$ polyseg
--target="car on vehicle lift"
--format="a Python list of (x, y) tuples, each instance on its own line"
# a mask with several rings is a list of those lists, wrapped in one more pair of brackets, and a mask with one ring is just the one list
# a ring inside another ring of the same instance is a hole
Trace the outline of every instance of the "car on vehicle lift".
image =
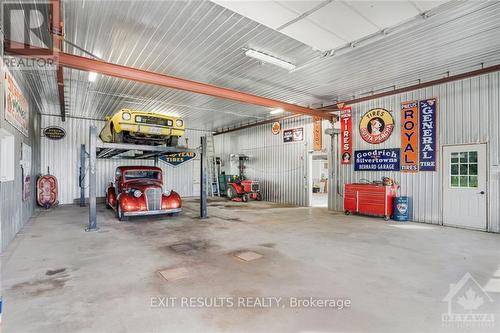
[(163, 187), (163, 176), (162, 171), (159, 167), (143, 166), (121, 166), (116, 169), (114, 183), (111, 182), (106, 192), (106, 207), (114, 209), (117, 217), (121, 221), (125, 221), (131, 216), (139, 216), (165, 214), (173, 215), (181, 212), (182, 201), (180, 195), (172, 190), (164, 194)]
[(99, 137), (103, 142), (112, 143), (128, 143), (139, 144), (158, 145), (177, 146), (179, 138), (184, 134), (185, 128), (183, 120), (177, 117), (154, 112), (138, 111), (126, 109), (121, 109), (112, 116), (105, 118), (107, 122), (101, 131)]

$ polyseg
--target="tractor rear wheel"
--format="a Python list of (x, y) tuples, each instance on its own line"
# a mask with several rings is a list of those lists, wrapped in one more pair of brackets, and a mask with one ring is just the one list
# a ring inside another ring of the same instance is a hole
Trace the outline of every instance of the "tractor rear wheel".
[(232, 185), (228, 185), (227, 192), (227, 197), (231, 200), (235, 198), (236, 196), (237, 198), (237, 193), (235, 189)]
[(260, 192), (259, 191), (256, 195), (256, 198), (254, 198), (258, 201), (262, 201), (262, 196)]

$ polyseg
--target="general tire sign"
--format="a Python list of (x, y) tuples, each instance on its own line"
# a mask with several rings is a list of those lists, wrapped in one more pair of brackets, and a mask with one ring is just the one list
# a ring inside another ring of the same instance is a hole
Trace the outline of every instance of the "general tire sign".
[(437, 147), (437, 101), (435, 97), (430, 99), (422, 100), (419, 103), (419, 111), (420, 115), (419, 117), (420, 125), (419, 156), (419, 171), (436, 171)]

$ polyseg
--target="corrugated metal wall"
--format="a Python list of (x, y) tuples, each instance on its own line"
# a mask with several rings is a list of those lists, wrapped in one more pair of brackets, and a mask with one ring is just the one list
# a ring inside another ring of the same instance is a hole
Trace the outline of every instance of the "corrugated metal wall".
[[(0, 218), (1, 250), (3, 251), (15, 236), (28, 221), (33, 214), (36, 205), (35, 192), (36, 180), (40, 167), (40, 115), (38, 106), (26, 81), (26, 77), (20, 72), (12, 72), (25, 97), (28, 101), (30, 114), (30, 123), (29, 136), (26, 137), (9, 123), (5, 121), (4, 112), (4, 97), (3, 76), (0, 80), (0, 90), (2, 98), (0, 102), (0, 127), (4, 129), (14, 136), (15, 144), (15, 180), (8, 182), (0, 182)], [(31, 188), (31, 197), (25, 201), (22, 200), (23, 190), (22, 168), (20, 167), (22, 143), (30, 145), (32, 149)]]
[[(283, 143), (282, 133), (273, 136), (270, 124), (246, 129), (221, 135), (215, 136), (215, 147), (216, 155), (221, 157), (225, 170), (229, 170), (229, 154), (245, 154), (251, 158), (246, 164), (246, 178), (260, 181), (263, 199), (283, 204), (300, 205), (304, 206), (308, 204), (307, 177), (308, 170), (307, 155), (312, 146), (310, 139), (312, 135), (312, 123), (310, 117), (300, 117), (282, 121), (282, 129), (304, 127), (306, 141), (294, 143)], [(323, 147), (328, 147), (330, 140), (328, 136), (324, 136)], [(325, 120), (322, 127), (331, 126)]]
[[(80, 161), (80, 144), (86, 144), (88, 150), (89, 126), (95, 125), (99, 132), (103, 125), (104, 121), (74, 118), (67, 118), (66, 122), (61, 122), (60, 117), (48, 116), (42, 116), (42, 128), (49, 126), (59, 126), (65, 129), (66, 137), (58, 141), (50, 140), (44, 137), (41, 138), (41, 170), (44, 174), (49, 166), (51, 174), (57, 177), (59, 185), (59, 204), (71, 204), (80, 197), (80, 190), (78, 184)], [(160, 161), (158, 166), (163, 168), (165, 189), (173, 189), (178, 192), (184, 197), (196, 195), (199, 191), (195, 184), (199, 172), (198, 165), (194, 159), (174, 168)], [(155, 165), (151, 159), (147, 161), (118, 159), (97, 159), (97, 197), (103, 197), (106, 187), (113, 178), (115, 167), (122, 165)], [(188, 146), (193, 149), (200, 145), (200, 137), (205, 132), (194, 130), (187, 130), (185, 135), (179, 143), (185, 144), (185, 139), (188, 138)]]
[[(477, 143), (488, 143), (489, 157), (489, 190), (488, 194), (489, 212), (489, 220), (488, 231), (500, 232), (500, 137), (499, 133), (500, 123), (500, 73), (496, 73), (480, 76), (393, 96), (378, 99), (353, 105), (354, 149), (369, 149), (375, 147), (361, 140), (357, 128), (361, 116), (371, 108), (382, 107), (393, 111), (396, 127), (392, 136), (376, 148), (392, 148), (400, 146), (400, 103), (412, 100), (434, 97), (438, 97), (438, 143), (441, 148), (438, 157), (438, 172), (403, 173), (399, 172), (354, 172), (352, 166), (340, 166), (339, 182), (341, 186), (345, 183), (356, 182), (363, 178), (371, 180), (379, 179), (383, 176), (389, 176), (397, 180), (401, 185), (400, 193), (413, 198), (412, 220), (436, 224), (442, 224), (442, 177), (440, 157), (442, 145)], [(337, 196), (332, 199), (335, 204), (334, 209), (342, 210), (342, 199)]]
[[(439, 146), (443, 145), (487, 142), (489, 154), (489, 189), (488, 193), (489, 221), (488, 230), (500, 233), (500, 72), (476, 77), (353, 105), (353, 113), (354, 149), (385, 148), (400, 148), (400, 102), (433, 97), (438, 97), (438, 126)], [(304, 160), (305, 153), (311, 146), (311, 122), (305, 118), (283, 121), (283, 128), (306, 126), (306, 148), (304, 144), (282, 144), (282, 135), (272, 136), (269, 124), (216, 136), (216, 153), (227, 160), (230, 153), (244, 153), (252, 156), (248, 168), (248, 176), (261, 181), (264, 198), (271, 201), (301, 205), (307, 205), (307, 193), (305, 177), (307, 170)], [(394, 178), (401, 184), (400, 194), (413, 197), (412, 219), (416, 221), (437, 224), (442, 223), (442, 211), (441, 170), (434, 172), (405, 173), (397, 172), (354, 172), (353, 166), (342, 165), (338, 176), (340, 193), (345, 183), (356, 182), (363, 178), (374, 180), (387, 176)], [(358, 128), (360, 118), (368, 109), (380, 107), (393, 111), (396, 127), (391, 137), (385, 142), (379, 145), (370, 145), (360, 138)], [(331, 209), (342, 210), (342, 198), (334, 190), (330, 192)], [(323, 146), (329, 147), (330, 138), (324, 135)], [(441, 167), (439, 156), (437, 168)]]

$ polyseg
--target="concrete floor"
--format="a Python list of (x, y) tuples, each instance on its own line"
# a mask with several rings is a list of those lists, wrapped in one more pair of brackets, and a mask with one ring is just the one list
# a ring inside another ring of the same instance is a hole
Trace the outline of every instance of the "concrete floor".
[(328, 207), (328, 193), (312, 193), (311, 202), (311, 206), (314, 207)]
[[(117, 221), (110, 210), (98, 206), (98, 232), (87, 233), (83, 231), (87, 220), (87, 209), (74, 206), (63, 206), (50, 211), (40, 212), (12, 243), (2, 257), (2, 293), (4, 297), (2, 332), (340, 332), (467, 332), (498, 331), (499, 323), (493, 328), (451, 328), (443, 326), (440, 315), (448, 310), (442, 299), (447, 295), (450, 283), (455, 283), (468, 271), (483, 286), (489, 283), (500, 266), (500, 235), (413, 223), (397, 224), (373, 218), (350, 216), (329, 212), (323, 208), (301, 208), (281, 207), (265, 202), (240, 203), (212, 202), (209, 208), (210, 218), (201, 222), (197, 217), (197, 202), (186, 202), (184, 212), (178, 217), (137, 218), (123, 223)], [(177, 301), (175, 307), (158, 307), (158, 297), (243, 297), (270, 296), (283, 297), (285, 304), (292, 297), (348, 298), (352, 303), (351, 308), (337, 309), (274, 307), (247, 308), (237, 307), (182, 308)], [(157, 273), (167, 268), (182, 268), (188, 277), (169, 282)], [(262, 254), (262, 258), (247, 262), (235, 258), (234, 254), (245, 249)], [(499, 320), (500, 294), (489, 292), (494, 302), (488, 304)]]

